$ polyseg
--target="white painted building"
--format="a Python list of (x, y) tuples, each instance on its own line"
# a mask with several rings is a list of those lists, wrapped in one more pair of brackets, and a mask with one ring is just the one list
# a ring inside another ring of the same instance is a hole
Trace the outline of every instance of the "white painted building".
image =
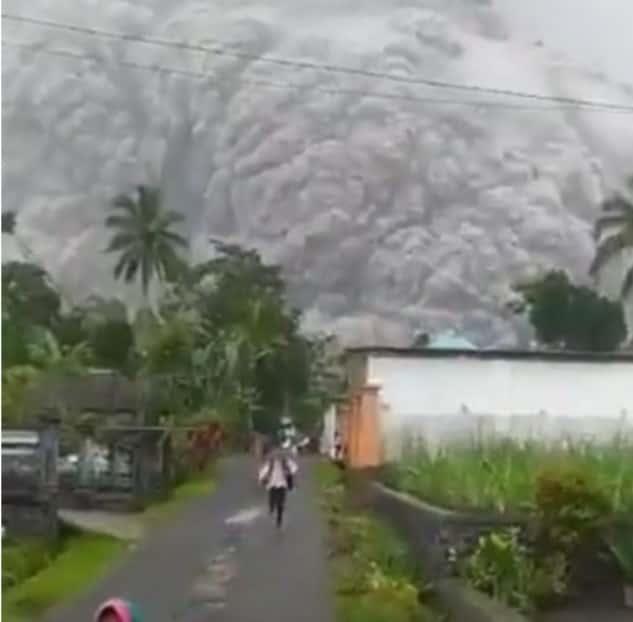
[(323, 428), (320, 443), (320, 451), (322, 455), (334, 456), (337, 429), (336, 422), (336, 407), (332, 405), (326, 411), (323, 418)]
[(620, 434), (633, 435), (633, 354), (580, 354), (526, 351), (361, 348), (348, 351), (348, 379), (352, 390), (367, 384), (379, 386), (381, 436), (384, 442), (387, 460), (398, 456), (406, 442), (420, 438), (433, 445), (459, 440), (476, 440), (483, 437), (507, 436), (519, 439), (560, 440), (590, 439), (594, 441), (608, 441)]

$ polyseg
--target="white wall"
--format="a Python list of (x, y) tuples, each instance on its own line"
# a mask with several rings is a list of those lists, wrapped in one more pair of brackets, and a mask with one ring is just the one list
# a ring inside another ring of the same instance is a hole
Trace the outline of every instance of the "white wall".
[(399, 451), (404, 438), (421, 435), (431, 443), (491, 434), (552, 440), (562, 438), (587, 438), (606, 441), (622, 431), (633, 434), (633, 362), (585, 362), (506, 359), (403, 357), (372, 355), (368, 362), (368, 380), (381, 386), (381, 399), (385, 405), (381, 422), (383, 427), (388, 455), (393, 458)]
[(331, 455), (332, 457), (335, 443), (336, 427), (336, 410), (335, 406), (330, 406), (324, 415), (323, 422), (323, 430), (320, 445), (320, 450), (323, 455)]

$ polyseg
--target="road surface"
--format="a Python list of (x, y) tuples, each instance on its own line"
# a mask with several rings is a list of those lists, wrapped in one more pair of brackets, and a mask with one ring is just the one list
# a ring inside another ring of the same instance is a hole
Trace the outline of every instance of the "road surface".
[(236, 457), (225, 460), (221, 469), (221, 481), (216, 491), (207, 498), (196, 500), (168, 524), (151, 533), (102, 580), (92, 589), (74, 601), (50, 611), (44, 618), (45, 622), (90, 622), (98, 604), (109, 597), (117, 596), (136, 601), (144, 611), (146, 622), (263, 622), (332, 622), (334, 617), (332, 593), (328, 578), (324, 529), (311, 479), (312, 462), (308, 459), (303, 461), (297, 488), (290, 496), (288, 504), (288, 522), (282, 532), (277, 531), (267, 513), (264, 495), (254, 481), (255, 464), (250, 457)]

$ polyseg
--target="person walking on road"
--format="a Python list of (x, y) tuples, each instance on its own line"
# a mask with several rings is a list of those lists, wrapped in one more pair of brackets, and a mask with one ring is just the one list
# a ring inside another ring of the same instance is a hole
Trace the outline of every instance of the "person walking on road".
[(283, 524), (287, 493), (294, 488), (294, 479), (298, 470), (298, 466), (291, 456), (286, 453), (276, 449), (271, 452), (262, 466), (259, 473), (259, 480), (266, 488), (268, 492), (269, 510), (271, 515), (274, 516), (277, 527), (281, 528)]

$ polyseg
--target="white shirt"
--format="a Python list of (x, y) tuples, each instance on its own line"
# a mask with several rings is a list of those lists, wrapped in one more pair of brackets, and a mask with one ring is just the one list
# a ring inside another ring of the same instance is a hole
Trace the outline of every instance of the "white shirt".
[[(281, 459), (274, 459), (271, 466), (270, 462), (267, 461), (261, 468), (259, 474), (259, 481), (261, 482), (267, 479), (266, 485), (267, 489), (276, 488), (287, 488), (287, 482), (286, 477)], [(291, 458), (286, 458), (286, 463), (291, 474), (295, 475), (298, 469), (296, 464)], [(270, 468), (272, 468), (272, 472), (268, 473)]]

